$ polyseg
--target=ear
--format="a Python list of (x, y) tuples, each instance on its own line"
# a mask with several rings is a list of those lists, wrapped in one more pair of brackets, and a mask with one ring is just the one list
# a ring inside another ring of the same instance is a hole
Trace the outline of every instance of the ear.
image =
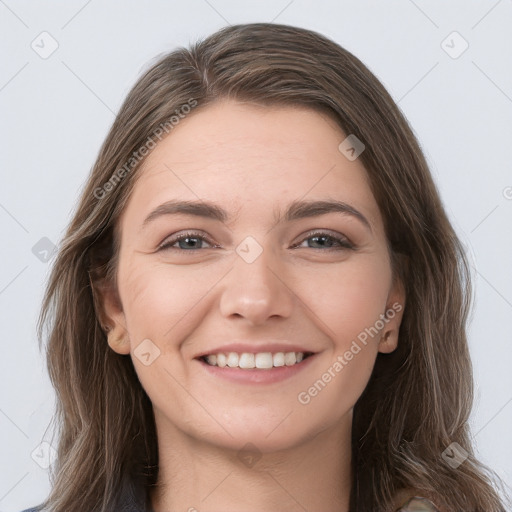
[(130, 343), (126, 325), (125, 317), (119, 295), (116, 287), (112, 284), (108, 283), (104, 280), (91, 282), (96, 313), (102, 328), (106, 331), (109, 345), (116, 353), (125, 355), (130, 353)]
[(405, 307), (405, 290), (401, 277), (395, 276), (388, 298), (385, 311), (383, 314), (383, 319), (384, 325), (378, 347), (378, 351), (382, 353), (392, 353), (397, 347), (398, 343), (399, 331)]

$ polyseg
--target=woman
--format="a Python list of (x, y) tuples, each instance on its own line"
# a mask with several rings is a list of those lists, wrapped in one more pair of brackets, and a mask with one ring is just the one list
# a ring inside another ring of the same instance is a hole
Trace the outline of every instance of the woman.
[(472, 403), (472, 375), (465, 330), (470, 294), (469, 274), (463, 250), (447, 218), (419, 145), (402, 114), (381, 84), (355, 56), (315, 32), (283, 25), (259, 23), (226, 27), (190, 49), (174, 50), (151, 67), (129, 93), (104, 143), (59, 252), (47, 290), (40, 320), (40, 336), (48, 324), (48, 369), (57, 393), (60, 436), (51, 494), (43, 505), (53, 512), (76, 511), (326, 511), (505, 511), (487, 469), (474, 458), (467, 425)]

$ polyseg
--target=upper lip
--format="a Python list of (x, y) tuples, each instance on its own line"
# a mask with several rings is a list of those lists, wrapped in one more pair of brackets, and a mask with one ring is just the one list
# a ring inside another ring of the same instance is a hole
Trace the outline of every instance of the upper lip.
[(203, 351), (195, 355), (194, 358), (198, 358), (213, 354), (234, 352), (239, 354), (244, 353), (255, 353), (269, 352), (273, 353), (282, 352), (286, 353), (289, 352), (315, 353), (315, 351), (302, 345), (283, 342), (268, 342), (256, 343), (239, 342), (237, 343), (231, 343), (227, 344)]

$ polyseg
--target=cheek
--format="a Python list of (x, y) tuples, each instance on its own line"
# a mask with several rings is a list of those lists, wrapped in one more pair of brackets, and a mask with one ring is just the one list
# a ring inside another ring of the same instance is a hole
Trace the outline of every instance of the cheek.
[[(134, 258), (133, 262), (124, 268), (120, 267), (119, 280), (119, 290), (122, 298), (127, 328), (133, 348), (146, 338), (163, 341), (158, 344), (161, 351), (175, 350), (177, 345), (186, 333), (194, 328), (205, 314), (204, 305), (209, 303), (208, 294), (214, 295), (215, 286), (231, 267), (233, 262), (179, 266), (172, 266), (161, 263), (147, 263)], [(312, 321), (334, 342), (336, 351), (344, 350), (345, 345), (374, 324), (384, 311), (391, 278), (389, 268), (383, 258), (373, 254), (359, 256), (345, 262), (326, 264), (305, 264), (291, 265), (282, 277), (287, 286), (312, 314)]]
[[(190, 398), (179, 383), (188, 382), (190, 368), (181, 346), (202, 321), (205, 313), (204, 308), (208, 301), (208, 294), (215, 286), (223, 272), (220, 267), (215, 271), (207, 265), (187, 266), (173, 266), (160, 263), (149, 263), (142, 258), (134, 258), (132, 262), (119, 269), (119, 291), (122, 298), (127, 331), (130, 339), (133, 364), (142, 386), (157, 408), (165, 409), (169, 407), (169, 403), (179, 403), (186, 404)], [(158, 349), (156, 358), (148, 366), (138, 355), (144, 352), (138, 346), (145, 340), (150, 340)], [(201, 410), (196, 414), (202, 418)], [(172, 416), (174, 411), (168, 411)]]
[(163, 354), (177, 351), (185, 333), (193, 329), (193, 325), (201, 322), (201, 305), (207, 298), (208, 294), (226, 271), (220, 265), (213, 269), (210, 265), (184, 266), (173, 266), (160, 263), (148, 263), (134, 258), (133, 262), (122, 271), (120, 267), (119, 290), (122, 298), (126, 324), (133, 350), (143, 340), (149, 338), (156, 343)]
[(303, 269), (295, 274), (293, 288), (313, 313), (322, 322), (317, 322), (328, 337), (332, 340), (335, 351), (345, 351), (347, 346), (362, 333), (375, 326), (381, 315), (385, 310), (391, 282), (391, 272), (385, 258), (376, 254), (362, 255), (342, 263), (317, 267), (311, 267), (310, 271)]
[[(354, 406), (369, 381), (375, 363), (382, 324), (379, 320), (385, 308), (390, 285), (391, 274), (384, 258), (369, 255), (368, 258), (362, 258), (329, 269), (325, 268), (307, 276), (296, 283), (296, 289), (301, 289), (300, 295), (307, 298), (306, 303), (318, 319), (317, 324), (331, 341), (331, 347), (316, 369), (312, 379), (304, 385), (298, 396), (298, 402), (302, 405), (300, 413), (305, 418), (309, 415), (322, 415), (329, 409), (333, 416), (339, 418)], [(314, 278), (314, 287), (310, 278)]]

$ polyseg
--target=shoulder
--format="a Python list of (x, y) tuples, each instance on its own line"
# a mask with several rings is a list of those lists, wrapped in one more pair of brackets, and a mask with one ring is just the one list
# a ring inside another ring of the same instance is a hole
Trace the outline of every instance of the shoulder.
[(396, 512), (441, 512), (431, 501), (426, 498), (415, 496), (406, 501)]
[(40, 509), (36, 507), (32, 508), (31, 508), (21, 511), (24, 512), (40, 512)]
[(443, 509), (439, 508), (440, 506), (432, 496), (428, 496), (420, 490), (408, 489), (402, 489), (396, 494), (395, 498), (394, 511), (399, 512), (447, 512)]

